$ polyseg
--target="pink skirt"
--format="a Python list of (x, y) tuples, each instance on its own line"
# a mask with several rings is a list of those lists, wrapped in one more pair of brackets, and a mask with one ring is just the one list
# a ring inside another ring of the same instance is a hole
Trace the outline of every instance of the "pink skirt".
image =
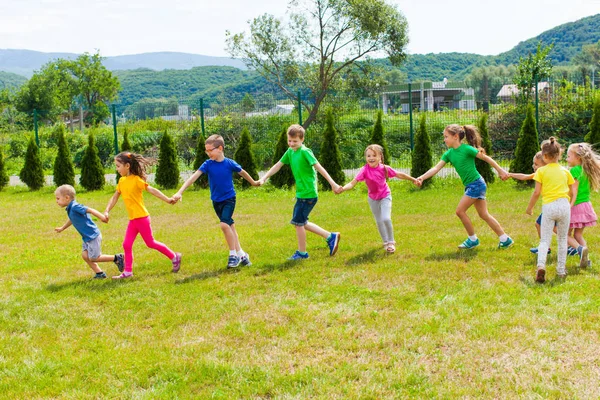
[(586, 202), (575, 205), (571, 209), (570, 228), (582, 228), (594, 226), (596, 225), (597, 217), (595, 212), (592, 206), (591, 202)]

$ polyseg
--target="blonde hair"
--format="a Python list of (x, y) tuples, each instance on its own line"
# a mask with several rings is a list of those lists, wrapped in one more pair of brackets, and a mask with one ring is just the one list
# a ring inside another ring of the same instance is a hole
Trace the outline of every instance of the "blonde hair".
[(466, 139), (467, 143), (472, 146), (485, 153), (485, 150), (481, 146), (481, 138), (479, 133), (476, 127), (472, 125), (467, 125), (461, 126), (457, 124), (452, 124), (447, 126), (446, 126), (445, 130), (454, 136), (459, 135), (460, 140)]
[(292, 138), (295, 138), (304, 139), (305, 134), (305, 130), (301, 125), (297, 124), (294, 124), (289, 127), (287, 131), (287, 135)]
[(58, 194), (64, 196), (69, 196), (71, 199), (75, 199), (76, 193), (76, 192), (73, 186), (66, 184), (60, 186), (55, 190), (55, 194)]
[(558, 159), (561, 157), (563, 149), (562, 148), (555, 137), (551, 136), (548, 140), (544, 140), (541, 145), (541, 149), (543, 156), (547, 156), (550, 159)]
[(220, 135), (215, 134), (210, 136), (205, 140), (205, 144), (207, 144), (213, 146), (214, 148), (223, 147), (224, 150), (224, 140), (222, 136)]
[(594, 151), (591, 145), (587, 143), (574, 143), (569, 146), (568, 151), (574, 153), (581, 161), (583, 171), (588, 178), (591, 190), (598, 191), (600, 188), (600, 155)]

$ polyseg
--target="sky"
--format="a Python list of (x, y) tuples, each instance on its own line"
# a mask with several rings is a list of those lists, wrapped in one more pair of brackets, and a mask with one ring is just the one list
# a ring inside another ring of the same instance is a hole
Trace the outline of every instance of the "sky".
[[(248, 30), (248, 21), (267, 12), (280, 18), (286, 15), (288, 2), (284, 0), (123, 0), (0, 0), (0, 49), (25, 49), (46, 52), (93, 53), (99, 50), (102, 57), (163, 51), (183, 52), (213, 56), (229, 56), (225, 49), (225, 31), (237, 33)], [(600, 13), (600, 0), (413, 0), (386, 0), (391, 4), (395, 4), (408, 20), (410, 42), (406, 50), (410, 54), (460, 52), (493, 55), (509, 50), (520, 42), (536, 36), (553, 27), (585, 17)]]

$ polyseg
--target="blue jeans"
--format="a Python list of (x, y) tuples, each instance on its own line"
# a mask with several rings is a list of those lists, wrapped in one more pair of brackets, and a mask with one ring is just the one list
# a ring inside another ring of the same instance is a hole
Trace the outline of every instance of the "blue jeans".
[(319, 198), (311, 198), (305, 199), (297, 198), (296, 201), (293, 212), (293, 216), (290, 223), (297, 226), (305, 226), (308, 222), (308, 217), (310, 213), (316, 204)]
[(229, 225), (235, 224), (232, 218), (235, 209), (236, 203), (236, 196), (233, 197), (220, 202), (213, 202), (213, 207), (215, 211), (221, 222), (223, 222)]
[(487, 188), (486, 184), (483, 178), (480, 177), (479, 179), (466, 185), (464, 194), (469, 197), (475, 199), (480, 199), (485, 200), (486, 198), (485, 196)]

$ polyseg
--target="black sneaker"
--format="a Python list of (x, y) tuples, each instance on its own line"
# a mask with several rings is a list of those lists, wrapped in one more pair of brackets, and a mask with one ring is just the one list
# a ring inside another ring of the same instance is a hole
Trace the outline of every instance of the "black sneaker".
[(244, 266), (248, 266), (252, 265), (252, 264), (249, 257), (248, 253), (245, 253), (240, 259), (240, 264)]
[(124, 254), (120, 253), (122, 254), (117, 254), (115, 255), (116, 259), (114, 262), (117, 267), (120, 273), (124, 271)]
[(99, 272), (101, 273), (96, 273), (94, 277), (92, 278), (95, 279), (106, 279), (107, 277), (106, 273), (104, 272)]

